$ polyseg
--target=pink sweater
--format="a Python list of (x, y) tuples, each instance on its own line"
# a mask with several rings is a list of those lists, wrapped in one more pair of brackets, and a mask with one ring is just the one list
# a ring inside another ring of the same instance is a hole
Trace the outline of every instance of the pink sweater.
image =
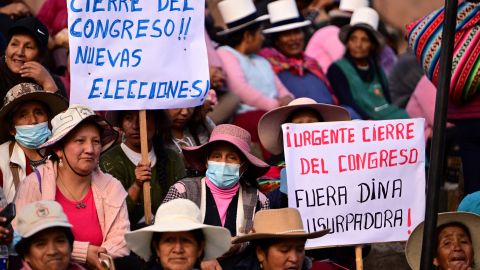
[[(232, 53), (224, 49), (219, 49), (217, 51), (223, 63), (224, 69), (227, 75), (227, 82), (229, 90), (231, 91), (239, 97), (242, 103), (254, 107), (259, 110), (269, 111), (280, 106), (277, 99), (268, 97), (264, 95), (259, 91), (249, 84), (245, 77), (239, 61)], [(293, 96), (281, 82), (279, 78), (275, 75), (274, 79), (277, 92), (277, 97), (289, 96)]]
[[(103, 242), (101, 246), (105, 248), (110, 255), (114, 257), (128, 256), (129, 252), (124, 237), (125, 233), (129, 231), (130, 224), (129, 223), (126, 201), (127, 194), (120, 182), (109, 174), (104, 174), (99, 168), (92, 173), (92, 188), (99, 221), (103, 236)], [(17, 192), (15, 203), (19, 212), (25, 204), (41, 200), (54, 200), (56, 192), (57, 163), (48, 160), (46, 164), (38, 167), (38, 170), (41, 176), (41, 188), (36, 173), (32, 173), (23, 180)], [(86, 261), (89, 242), (84, 242), (74, 241), (72, 256), (74, 260), (81, 263), (85, 263)], [(16, 227), (16, 222), (14, 221), (12, 226)]]
[(331, 25), (320, 28), (316, 31), (308, 43), (305, 50), (305, 54), (315, 59), (319, 63), (322, 68), (323, 72), (326, 74), (330, 65), (337, 60), (341, 59), (345, 52), (345, 47), (338, 37), (340, 30), (337, 26)]

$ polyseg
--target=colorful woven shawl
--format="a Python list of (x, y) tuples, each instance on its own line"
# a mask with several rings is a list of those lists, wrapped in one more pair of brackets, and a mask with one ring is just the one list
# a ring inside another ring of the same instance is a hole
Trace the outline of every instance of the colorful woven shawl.
[(306, 70), (307, 70), (316, 76), (322, 81), (324, 82), (327, 88), (331, 94), (334, 101), (334, 104), (338, 105), (338, 100), (335, 95), (333, 89), (330, 84), (326, 76), (323, 72), (320, 66), (316, 60), (302, 53), (302, 58), (289, 58), (284, 55), (280, 52), (274, 48), (263, 48), (258, 54), (262, 56), (267, 59), (270, 63), (275, 73), (277, 74), (283, 71), (288, 70), (293, 74), (299, 76), (304, 76)]
[[(462, 104), (469, 100), (480, 91), (480, 3), (474, 3), (464, 2), (459, 4), (457, 14), (457, 21), (455, 37), (450, 94), (451, 101), (457, 104)], [(411, 24), (407, 27), (408, 33), (408, 40), (409, 46), (413, 49), (427, 76), (436, 86), (438, 82), (441, 43), (443, 27), (444, 13), (444, 7), (431, 13), (425, 17)]]

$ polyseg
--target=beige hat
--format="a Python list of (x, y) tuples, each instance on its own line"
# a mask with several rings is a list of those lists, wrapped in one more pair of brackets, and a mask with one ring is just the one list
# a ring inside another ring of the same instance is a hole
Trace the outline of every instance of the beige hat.
[(37, 201), (26, 205), (21, 209), (17, 217), (17, 233), (23, 238), (27, 238), (45, 229), (55, 227), (64, 227), (71, 228), (72, 226), (69, 222), (61, 206), (58, 202), (50, 200), (43, 200), (41, 201)]
[(362, 29), (370, 33), (377, 43), (381, 46), (384, 44), (384, 39), (382, 35), (378, 31), (379, 20), (379, 15), (375, 9), (368, 7), (361, 7), (356, 9), (353, 13), (349, 24), (342, 27), (339, 33), (339, 38), (342, 42), (342, 43), (346, 44), (348, 38), (353, 31), (357, 29)]
[(151, 258), (151, 249), (150, 249), (153, 233), (158, 232), (180, 232), (201, 229), (205, 238), (205, 254), (204, 259), (207, 260), (217, 258), (229, 250), (230, 246), (231, 235), (229, 230), (222, 227), (203, 224), (200, 210), (196, 204), (189, 200), (185, 199), (175, 199), (161, 205), (156, 212), (154, 224), (150, 226), (131, 232), (125, 233), (125, 238), (128, 248), (147, 261)]
[[(480, 216), (476, 214), (465, 212), (446, 212), (444, 213), (439, 213), (437, 220), (437, 228), (442, 225), (452, 223), (461, 223), (468, 229), (471, 237), (474, 254), (474, 266), (473, 270), (480, 270), (480, 231), (479, 233), (480, 225)], [(420, 261), (422, 246), (424, 222), (421, 222), (413, 231), (408, 240), (405, 253), (409, 266), (414, 270), (420, 269)]]
[(318, 103), (314, 99), (304, 97), (295, 99), (287, 105), (272, 110), (263, 115), (259, 121), (258, 128), (259, 134), (259, 138), (264, 148), (276, 155), (282, 153), (283, 149), (283, 139), (281, 130), (281, 126), (294, 111), (304, 108), (312, 109), (320, 114), (325, 122), (336, 121), (349, 121), (351, 118), (348, 111), (340, 106)]
[(302, 18), (299, 13), (295, 0), (280, 0), (269, 3), (267, 7), (270, 18), (271, 26), (267, 29), (263, 30), (263, 33), (268, 34), (282, 32), (294, 29), (302, 28), (311, 24), (311, 22)]
[(254, 217), (252, 233), (236, 237), (231, 242), (235, 244), (254, 240), (270, 238), (305, 238), (309, 239), (316, 238), (323, 236), (329, 232), (329, 229), (308, 233), (304, 230), (303, 223), (299, 211), (294, 208), (282, 208), (278, 209), (263, 210), (256, 213)]
[(10, 134), (7, 126), (5, 117), (19, 104), (29, 101), (38, 101), (47, 105), (53, 116), (68, 108), (68, 101), (63, 97), (57, 94), (45, 91), (39, 85), (31, 83), (22, 83), (16, 85), (9, 90), (4, 98), (2, 107), (0, 110), (0, 122), (2, 126), (0, 129), (0, 144), (8, 140), (9, 140)]
[(46, 142), (38, 147), (40, 148), (44, 148), (53, 146), (83, 121), (90, 119), (96, 122), (102, 129), (102, 151), (106, 150), (116, 141), (118, 134), (108, 122), (102, 117), (98, 115), (88, 107), (84, 105), (73, 104), (68, 109), (54, 117), (51, 121), (52, 129), (52, 134)]

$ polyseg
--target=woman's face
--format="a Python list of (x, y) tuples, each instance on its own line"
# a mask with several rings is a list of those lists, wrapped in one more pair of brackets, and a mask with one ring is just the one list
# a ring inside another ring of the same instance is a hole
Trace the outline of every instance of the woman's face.
[(300, 110), (302, 111), (294, 112), (294, 113), (291, 118), (292, 118), (292, 123), (298, 123), (296, 124), (302, 123), (300, 124), (307, 123), (312, 123), (321, 122), (321, 121), (315, 113), (309, 110)]
[(296, 239), (285, 239), (270, 246), (266, 252), (260, 248), (257, 248), (256, 253), (258, 261), (262, 265), (264, 270), (280, 270), (291, 269), (300, 270), (302, 267), (305, 255), (305, 249), (304, 249), (306, 240), (302, 238)]
[(350, 55), (355, 59), (366, 59), (369, 55), (373, 49), (373, 44), (370, 38), (365, 30), (357, 29), (351, 33), (347, 41), (346, 47)]
[(225, 162), (225, 163), (240, 164), (243, 162), (242, 157), (239, 151), (232, 145), (228, 143), (219, 143), (213, 145), (210, 152), (208, 156), (208, 161)]
[(33, 125), (45, 122), (49, 120), (48, 114), (43, 104), (39, 102), (35, 101), (28, 101), (18, 106), (12, 116), (12, 121), (13, 127), (11, 127), (10, 132), (13, 135), (17, 134), (13, 126), (29, 125)]
[[(121, 127), (126, 139), (125, 144), (132, 149), (136, 149), (140, 147), (140, 132), (139, 115), (139, 111), (125, 111), (122, 116), (121, 123)], [(156, 126), (155, 119), (153, 111), (147, 111), (147, 138), (149, 142), (152, 140), (155, 134)]]
[(261, 27), (254, 32), (249, 34), (248, 37), (248, 53), (256, 53), (260, 51), (261, 49), (265, 38), (262, 32), (262, 27)]
[(302, 29), (293, 29), (278, 34), (275, 40), (276, 47), (281, 53), (288, 57), (297, 57), (301, 56), (304, 49), (305, 43), (305, 37), (304, 33)]
[(172, 124), (172, 128), (183, 129), (191, 118), (194, 112), (195, 108), (196, 107), (191, 107), (187, 108), (167, 109)]
[(71, 255), (71, 247), (67, 237), (63, 231), (56, 228), (51, 228), (42, 231), (32, 237), (34, 238), (24, 259), (31, 267), (34, 270), (66, 270), (70, 261)]
[(98, 166), (99, 158), (102, 146), (100, 132), (98, 128), (95, 124), (87, 122), (76, 127), (66, 139), (64, 144), (63, 149), (57, 149), (56, 152), (57, 156), (67, 161), (73, 170), (79, 174), (88, 175)]
[(39, 58), (40, 52), (35, 40), (32, 36), (25, 34), (15, 34), (11, 39), (7, 46), (5, 53), (5, 61), (8, 68), (14, 73), (19, 73), (22, 66), (26, 62), (35, 61)]
[(197, 241), (192, 233), (188, 231), (184, 231), (180, 232), (166, 232), (162, 234), (158, 243), (154, 243), (154, 247), (160, 263), (164, 270), (189, 270), (193, 268), (197, 260), (201, 255), (203, 251), (203, 244), (197, 243)]
[[(461, 265), (470, 267), (473, 266), (474, 258), (473, 246), (470, 238), (465, 230), (458, 226), (452, 225), (444, 228), (438, 235), (437, 254), (434, 260), (434, 265), (438, 267), (442, 270), (455, 269)], [(457, 268), (462, 270), (463, 268)]]

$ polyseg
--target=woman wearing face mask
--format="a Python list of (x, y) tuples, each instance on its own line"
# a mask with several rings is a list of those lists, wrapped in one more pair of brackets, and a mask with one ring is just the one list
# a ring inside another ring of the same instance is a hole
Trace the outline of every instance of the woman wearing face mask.
[(251, 231), (253, 217), (256, 211), (269, 208), (268, 201), (264, 195), (258, 190), (256, 179), (266, 173), (269, 168), (267, 164), (251, 154), (250, 145), (251, 141), (250, 134), (245, 130), (234, 125), (224, 124), (214, 128), (208, 143), (199, 146), (183, 148), (183, 152), (186, 159), (190, 164), (200, 170), (206, 170), (206, 177), (199, 177), (187, 178), (179, 181), (171, 187), (165, 198), (164, 202), (179, 198), (189, 199), (196, 203), (201, 210), (202, 218), (205, 224), (226, 227), (233, 236)]
[(56, 94), (44, 91), (37, 84), (23, 83), (11, 88), (5, 97), (3, 105), (0, 111), (0, 144), (0, 179), (8, 202), (12, 202), (15, 196), (16, 192), (21, 180), (33, 171), (41, 164), (45, 163), (46, 158), (41, 155), (36, 149), (40, 145), (46, 141), (51, 132), (49, 128), (49, 120), (54, 116), (68, 107), (68, 102), (62, 97)]

